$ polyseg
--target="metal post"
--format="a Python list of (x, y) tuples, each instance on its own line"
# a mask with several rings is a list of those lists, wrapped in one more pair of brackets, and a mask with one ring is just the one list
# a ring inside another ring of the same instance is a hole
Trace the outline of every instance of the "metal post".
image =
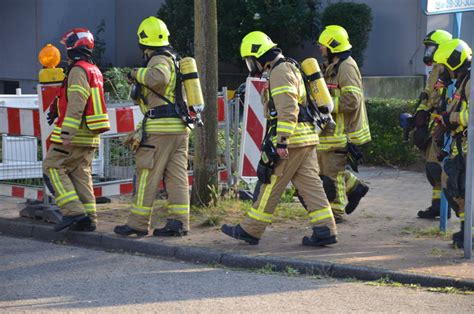
[[(474, 104), (474, 85), (471, 80), (470, 89), (470, 97), (468, 109), (469, 111), (468, 134), (468, 152), (466, 158), (466, 164), (467, 168), (466, 173), (465, 196), (465, 200), (464, 243), (464, 257), (467, 259), (472, 259), (472, 220), (474, 192), (473, 187), (474, 187), (473, 176), (474, 150), (474, 111), (472, 108)], [(471, 79), (474, 74), (474, 67), (471, 66)]]
[(227, 174), (227, 182), (229, 187), (231, 186), (232, 180), (232, 172), (231, 163), (230, 148), (231, 150), (230, 143), (230, 115), (228, 106), (227, 87), (223, 87), (222, 91), (223, 93), (224, 107), (225, 129), (225, 155)]
[[(239, 151), (238, 147), (239, 139), (240, 115), (240, 98), (241, 94), (236, 92), (234, 96), (235, 102), (233, 103), (234, 107), (234, 121), (233, 125), (234, 133), (233, 158), (234, 156), (233, 163), (233, 169), (237, 172), (238, 167), (239, 163)], [(235, 186), (238, 182), (239, 177), (237, 173), (233, 178), (233, 183)]]
[(461, 33), (462, 15), (462, 13), (454, 13), (453, 30), (453, 38), (459, 38)]
[(448, 210), (450, 210), (448, 206), (447, 198), (446, 197), (443, 190), (441, 190), (440, 205), (440, 213), (439, 228), (441, 232), (447, 232), (448, 226)]
[[(448, 205), (447, 198), (442, 190), (440, 202), (440, 231), (446, 232), (448, 227), (448, 212), (450, 209)], [(459, 38), (461, 33), (462, 13), (454, 13), (453, 20), (453, 28), (452, 33), (454, 38)], [(454, 92), (454, 83), (448, 87), (448, 96), (452, 99)]]

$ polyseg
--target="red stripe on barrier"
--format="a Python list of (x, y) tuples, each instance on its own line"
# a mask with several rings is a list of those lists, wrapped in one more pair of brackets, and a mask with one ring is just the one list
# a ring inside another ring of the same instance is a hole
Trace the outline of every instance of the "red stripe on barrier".
[(133, 183), (125, 183), (120, 185), (120, 194), (129, 194), (133, 193)]
[(225, 183), (228, 179), (228, 172), (226, 171), (220, 171), (219, 174), (219, 181), (222, 181), (220, 182), (225, 181)]
[(52, 102), (53, 102), (54, 98), (59, 96), (60, 92), (61, 85), (55, 85), (53, 86), (49, 85), (47, 86), (43, 86), (41, 89), (42, 98), (42, 102), (43, 108), (42, 107), (43, 112), (47, 111)]
[(188, 183), (191, 187), (193, 183), (193, 176), (188, 176)]
[(268, 82), (262, 81), (252, 81), (253, 84), (258, 92), (261, 93), (261, 92), (267, 83)]
[(103, 192), (102, 191), (102, 187), (94, 187), (94, 193), (95, 197), (101, 197)]
[(263, 127), (260, 123), (258, 118), (250, 106), (248, 109), (247, 127), (246, 128), (248, 133), (254, 142), (257, 146), (258, 147), (260, 147), (263, 137), (264, 132)]
[(42, 190), (38, 190), (37, 193), (37, 200), (43, 200), (43, 192)]
[(8, 133), (11, 135), (21, 135), (20, 118), (20, 113), (19, 109), (13, 108), (7, 108), (8, 124)]
[(218, 118), (218, 122), (225, 122), (225, 113), (224, 102), (224, 98), (223, 96), (219, 96), (218, 98), (217, 105), (218, 105), (217, 110)]
[(12, 186), (12, 195), (13, 197), (24, 198), (25, 193), (25, 189), (20, 187), (14, 186)]
[(37, 110), (33, 110), (33, 116), (34, 132), (34, 136), (40, 138), (41, 136), (40, 124), (39, 115), (39, 111)]
[(242, 175), (245, 176), (255, 176), (257, 175), (256, 171), (252, 165), (250, 161), (247, 157), (248, 156), (244, 156), (243, 168)]
[(117, 107), (116, 112), (117, 132), (120, 133), (130, 132), (134, 130), (134, 128), (133, 109), (129, 108), (118, 108)]

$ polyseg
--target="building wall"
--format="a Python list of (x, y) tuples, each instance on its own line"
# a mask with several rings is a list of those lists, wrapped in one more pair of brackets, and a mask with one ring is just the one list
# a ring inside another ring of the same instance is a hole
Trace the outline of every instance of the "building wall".
[[(38, 32), (37, 27), (38, 22), (36, 16), (37, 3), (32, 0), (4, 0), (0, 2), (0, 42), (2, 43), (0, 51), (0, 80), (34, 80), (37, 74), (36, 45)], [(34, 93), (31, 84), (22, 92), (27, 93)]]
[[(0, 93), (2, 93), (3, 80), (19, 81), (24, 93), (35, 93), (36, 78), (40, 65), (37, 61), (37, 54), (43, 45), (52, 43), (62, 50), (59, 40), (62, 34), (73, 27), (87, 27), (95, 33), (101, 20), (105, 20), (105, 31), (100, 37), (106, 41), (105, 61), (116, 66), (135, 66), (141, 64), (141, 57), (136, 38), (136, 31), (141, 19), (156, 13), (165, 0), (0, 0), (0, 40), (3, 44), (0, 50)], [(421, 1), (415, 0), (352, 0), (355, 2), (368, 4), (372, 9), (374, 18), (362, 72), (365, 76), (392, 76), (424, 74), (425, 70), (422, 60), (423, 52), (422, 40), (426, 33), (438, 27), (452, 32), (452, 15), (442, 15), (426, 17), (422, 12)], [(463, 13), (461, 37), (472, 46), (474, 45), (474, 12)], [(304, 49), (288, 52), (299, 60), (311, 56), (318, 56), (318, 51), (314, 43), (306, 43)], [(237, 81), (241, 80), (241, 76), (228, 74), (231, 79)], [(339, 0), (328, 0), (329, 4)]]
[(105, 32), (100, 36), (108, 43), (104, 58), (110, 62), (115, 63), (115, 0), (107, 0), (89, 1), (86, 5), (83, 1), (69, 0), (1, 0), (0, 5), (0, 42), (5, 43), (0, 50), (0, 80), (19, 80), (23, 93), (35, 93), (38, 70), (42, 67), (37, 60), (38, 51), (47, 43), (52, 43), (60, 49), (63, 58), (65, 61), (65, 51), (59, 41), (62, 35), (71, 28), (78, 27), (86, 27), (94, 32), (103, 18), (105, 22)]
[(116, 60), (115, 66), (123, 66), (140, 65), (142, 62), (142, 58), (137, 39), (137, 30), (140, 23), (146, 17), (156, 15), (164, 0), (132, 0), (116, 0), (116, 10), (115, 14), (117, 23), (116, 24), (116, 50), (115, 52)]

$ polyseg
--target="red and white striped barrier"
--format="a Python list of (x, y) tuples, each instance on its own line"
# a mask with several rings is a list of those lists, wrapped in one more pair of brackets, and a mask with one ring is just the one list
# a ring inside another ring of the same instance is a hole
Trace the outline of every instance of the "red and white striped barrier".
[[(38, 85), (38, 95), (0, 95), (0, 134), (6, 134), (14, 136), (34, 136), (41, 139), (45, 153), (48, 147), (47, 138), (55, 126), (47, 124), (46, 119), (50, 105), (59, 94), (60, 84)], [(120, 107), (114, 107), (108, 108), (111, 129), (103, 135), (111, 136), (133, 131), (138, 123), (142, 121), (143, 115), (138, 107), (130, 103)], [(97, 197), (129, 194), (133, 192), (132, 177), (128, 180), (105, 182), (94, 184), (94, 192)], [(0, 195), (38, 200), (43, 199), (43, 187), (27, 187), (18, 185), (0, 184)], [(221, 95), (218, 102), (219, 116), (219, 122), (224, 124), (224, 99)], [(41, 178), (41, 160), (29, 166), (37, 170), (31, 178)], [(219, 170), (218, 177), (220, 183), (226, 183), (228, 178), (227, 170)], [(103, 165), (102, 160), (94, 160), (93, 167), (96, 174)], [(193, 176), (190, 170), (188, 179), (191, 187)], [(11, 164), (5, 173), (8, 177), (11, 170)]]
[(40, 137), (40, 124), (38, 110), (38, 99), (37, 95), (0, 95), (0, 134), (7, 134), (13, 136), (31, 136)]
[(0, 184), (0, 195), (3, 196), (22, 198), (33, 200), (42, 200), (43, 198), (43, 189), (38, 187), (39, 188), (31, 187), (27, 187), (19, 185)]
[(108, 112), (110, 123), (111, 130), (103, 134), (116, 134), (127, 133), (133, 131), (138, 123), (142, 121), (143, 117), (139, 107), (132, 104), (130, 106), (113, 108), (108, 108)]
[(261, 153), (260, 147), (264, 136), (265, 128), (265, 119), (263, 111), (263, 106), (261, 100), (261, 93), (266, 85), (266, 80), (262, 79), (248, 77), (246, 83), (246, 89), (244, 105), (243, 132), (242, 131), (240, 156), (239, 175), (246, 183), (251, 183), (257, 181), (256, 172)]

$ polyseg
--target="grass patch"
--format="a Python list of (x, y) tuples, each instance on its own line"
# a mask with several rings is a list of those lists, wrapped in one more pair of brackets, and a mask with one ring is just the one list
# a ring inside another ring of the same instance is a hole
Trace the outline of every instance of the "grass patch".
[(389, 277), (383, 277), (385, 278), (381, 278), (375, 281), (371, 281), (366, 283), (367, 285), (374, 286), (381, 286), (398, 287), (402, 287), (414, 289), (418, 289), (422, 287), (418, 284), (405, 284), (398, 282), (393, 281), (388, 278)]
[(275, 274), (276, 272), (276, 266), (268, 263), (266, 265), (261, 268), (253, 270), (257, 273), (262, 274)]
[(287, 220), (302, 219), (306, 219), (308, 216), (307, 211), (302, 207), (300, 203), (280, 203), (276, 208), (273, 221), (275, 222), (279, 222)]
[(300, 274), (299, 270), (294, 268), (290, 266), (286, 266), (285, 270), (285, 274), (287, 274), (289, 276), (296, 276), (300, 275)]
[[(423, 289), (419, 284), (404, 284), (399, 282), (391, 281), (388, 277), (384, 277), (379, 279), (375, 281), (366, 282), (367, 285), (374, 286), (379, 286), (398, 287), (414, 289)], [(432, 287), (430, 288), (426, 288), (426, 291), (432, 292), (452, 294), (470, 295), (474, 295), (474, 291), (467, 289), (462, 289), (451, 287)]]
[(191, 206), (191, 216), (195, 216), (196, 220), (200, 222), (202, 226), (207, 226), (212, 227), (219, 226), (223, 221), (225, 219), (230, 222), (236, 222), (241, 220), (244, 213), (248, 211), (251, 207), (251, 202), (245, 201), (241, 201), (237, 199), (224, 199), (217, 202), (213, 205), (206, 207), (201, 207)]
[(437, 288), (428, 288), (427, 291), (441, 293), (453, 294), (470, 295), (474, 295), (474, 291), (465, 289), (460, 289), (453, 287), (439, 287)]
[(295, 191), (296, 191), (294, 187), (292, 187), (290, 188), (285, 190), (281, 196), (281, 202), (284, 203), (293, 203), (294, 201)]
[[(239, 200), (235, 198), (222, 198), (212, 205), (205, 207), (191, 206), (191, 216), (192, 220), (198, 222), (203, 226), (213, 227), (218, 226), (224, 222), (233, 223), (237, 223), (241, 221), (244, 216), (244, 214), (252, 208), (252, 202)], [(306, 211), (299, 202), (293, 203), (288, 203), (282, 202), (277, 205), (273, 217), (273, 223), (290, 220), (307, 219), (308, 216)]]
[(436, 238), (441, 238), (447, 240), (448, 240), (452, 237), (452, 233), (451, 231), (445, 232), (440, 231), (438, 227), (433, 227), (424, 229), (408, 226), (403, 228), (402, 227), (401, 234), (404, 235), (413, 235), (417, 238), (425, 237)]

